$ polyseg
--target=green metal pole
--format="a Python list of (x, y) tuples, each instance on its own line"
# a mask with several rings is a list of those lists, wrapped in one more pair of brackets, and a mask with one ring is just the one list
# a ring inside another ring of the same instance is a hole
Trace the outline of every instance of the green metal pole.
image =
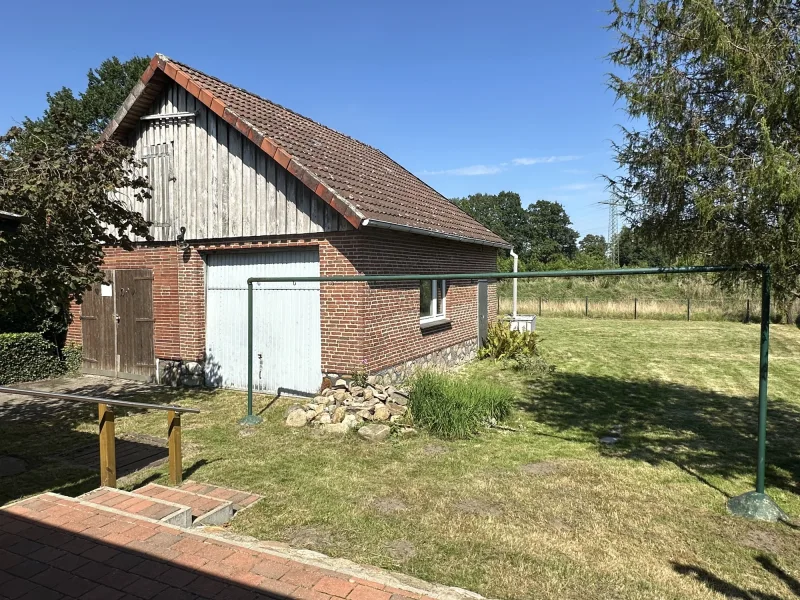
[(762, 273), (762, 296), (760, 340), (759, 387), (758, 449), (756, 491), (763, 495), (765, 488), (767, 407), (768, 379), (768, 366), (771, 293), (770, 295), (771, 277), (770, 267), (766, 266)]
[(728, 508), (732, 514), (748, 518), (775, 522), (787, 520), (787, 516), (769, 495), (765, 493), (767, 414), (768, 368), (771, 288), (771, 273), (768, 264), (760, 267), (762, 274), (762, 296), (759, 365), (758, 445), (757, 456), (756, 489), (752, 491), (730, 498), (727, 503)]
[(253, 282), (248, 279), (247, 286), (248, 309), (247, 352), (247, 363), (248, 367), (247, 380), (247, 415), (239, 421), (245, 425), (254, 425), (263, 421), (260, 417), (253, 414), (253, 317)]

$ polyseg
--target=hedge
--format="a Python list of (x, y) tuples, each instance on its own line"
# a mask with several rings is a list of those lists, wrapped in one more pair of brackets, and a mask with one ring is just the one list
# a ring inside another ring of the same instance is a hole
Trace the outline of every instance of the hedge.
[(63, 358), (59, 357), (57, 347), (53, 343), (46, 340), (38, 333), (5, 333), (0, 335), (0, 385), (23, 381), (30, 381), (74, 374), (79, 371), (81, 364), (81, 347), (76, 345), (67, 346), (62, 350)]

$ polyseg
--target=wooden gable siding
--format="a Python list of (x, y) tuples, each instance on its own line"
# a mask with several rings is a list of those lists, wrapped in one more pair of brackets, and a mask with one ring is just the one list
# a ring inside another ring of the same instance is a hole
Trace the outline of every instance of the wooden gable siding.
[(137, 157), (146, 163), (145, 171), (153, 188), (151, 200), (134, 205), (152, 225), (150, 231), (156, 241), (174, 241), (182, 226), (186, 228), (185, 239), (193, 240), (300, 234), (351, 230), (352, 226), (325, 202), (249, 140), (204, 106), (177, 84), (172, 83), (152, 105), (149, 115), (192, 112), (196, 117), (139, 121), (138, 128), (129, 141), (134, 146)]

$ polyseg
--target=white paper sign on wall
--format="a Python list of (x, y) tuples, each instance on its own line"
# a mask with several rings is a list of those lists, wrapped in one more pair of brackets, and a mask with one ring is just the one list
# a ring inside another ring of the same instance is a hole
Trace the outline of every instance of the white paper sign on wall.
[(111, 297), (112, 295), (112, 285), (103, 283), (102, 285), (101, 283), (101, 296), (104, 297)]

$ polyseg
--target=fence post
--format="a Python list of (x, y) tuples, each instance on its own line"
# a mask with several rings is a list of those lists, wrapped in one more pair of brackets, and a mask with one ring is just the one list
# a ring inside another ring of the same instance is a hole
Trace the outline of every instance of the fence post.
[(113, 407), (102, 403), (98, 404), (99, 420), (100, 466), (100, 482), (101, 486), (116, 487), (116, 468), (115, 445), (115, 428)]
[(588, 317), (588, 310), (589, 300), (587, 295), (585, 298), (585, 316)]
[(168, 435), (169, 465), (169, 483), (172, 485), (180, 485), (182, 482), (182, 467), (181, 444), (181, 420), (180, 413), (170, 410), (168, 413)]
[(750, 321), (750, 313), (751, 315), (750, 308), (750, 299), (748, 298), (746, 302), (746, 312), (745, 323), (749, 323)]
[(637, 318), (638, 306), (638, 298), (634, 298), (634, 320), (638, 319)]
[(539, 315), (541, 315), (542, 311), (542, 299), (543, 298), (539, 297)]
[(691, 320), (690, 319), (690, 317), (691, 305), (690, 298), (687, 298), (687, 321)]

